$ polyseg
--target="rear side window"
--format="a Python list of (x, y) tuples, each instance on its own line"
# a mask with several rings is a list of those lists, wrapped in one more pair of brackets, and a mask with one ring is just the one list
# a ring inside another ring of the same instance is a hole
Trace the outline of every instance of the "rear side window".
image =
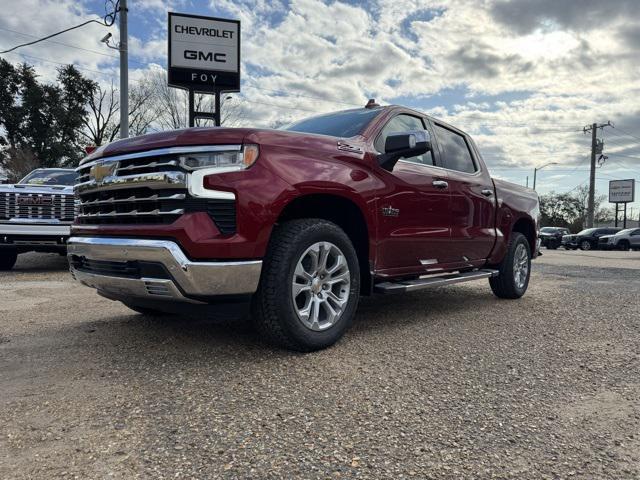
[[(384, 152), (386, 139), (390, 134), (418, 130), (426, 130), (423, 122), (420, 118), (405, 114), (401, 114), (394, 117), (385, 125), (375, 142), (375, 147), (377, 151)], [(424, 153), (426, 154), (404, 159), (408, 161), (425, 165), (434, 165), (433, 157), (431, 151)]]
[(472, 158), (468, 144), (464, 136), (450, 130), (439, 125), (434, 125), (435, 134), (442, 151), (443, 159), (443, 164), (445, 168), (466, 173), (473, 173), (477, 171), (476, 165)]

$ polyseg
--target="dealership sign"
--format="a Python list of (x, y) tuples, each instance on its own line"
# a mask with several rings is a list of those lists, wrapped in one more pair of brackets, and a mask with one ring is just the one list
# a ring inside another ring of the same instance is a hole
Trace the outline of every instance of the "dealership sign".
[(175, 13), (170, 12), (168, 20), (169, 27), (168, 44), (169, 61), (168, 66), (168, 83), (172, 86), (186, 88), (201, 92), (228, 91), (240, 91), (240, 21)]
[(621, 203), (634, 202), (635, 186), (635, 179), (627, 179), (625, 180), (613, 180), (609, 182), (609, 203)]

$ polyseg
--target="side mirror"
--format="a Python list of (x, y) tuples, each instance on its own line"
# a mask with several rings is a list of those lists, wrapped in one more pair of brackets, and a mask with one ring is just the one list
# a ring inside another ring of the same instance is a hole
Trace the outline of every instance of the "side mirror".
[(385, 153), (379, 155), (378, 160), (381, 167), (391, 172), (400, 158), (408, 158), (421, 155), (432, 150), (429, 132), (425, 130), (410, 131), (395, 133), (388, 136), (385, 142)]

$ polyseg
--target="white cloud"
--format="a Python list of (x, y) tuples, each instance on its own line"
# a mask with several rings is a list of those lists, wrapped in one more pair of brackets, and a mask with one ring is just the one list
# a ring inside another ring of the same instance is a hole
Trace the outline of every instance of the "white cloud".
[[(532, 169), (553, 159), (562, 165), (550, 167), (541, 189), (569, 187), (583, 181), (590, 140), (579, 131), (585, 124), (610, 120), (640, 138), (640, 88), (637, 83), (640, 40), (633, 16), (628, 14), (636, 2), (632, 0), (599, 1), (555, 0), (504, 2), (500, 0), (381, 0), (354, 6), (340, 1), (303, 0), (281, 1), (257, 0), (215, 0), (197, 13), (239, 18), (242, 22), (243, 91), (241, 95), (247, 125), (270, 126), (311, 114), (361, 105), (371, 96), (385, 103), (399, 100), (410, 106), (418, 106), (474, 134), (490, 165), (511, 170), (495, 170), (521, 183)], [(146, 32), (130, 31), (131, 76), (143, 76), (147, 63), (166, 63), (166, 11), (197, 5), (179, 1), (131, 0), (130, 16), (145, 21)], [(0, 28), (43, 34), (78, 23), (91, 15), (85, 6), (74, 1), (5, 0)], [(98, 42), (107, 29), (95, 25), (60, 36), (59, 41), (104, 53), (98, 54), (51, 44), (20, 50), (25, 54), (62, 62), (74, 62), (86, 69), (117, 75), (115, 53)], [(607, 151), (626, 156), (611, 157), (601, 172), (612, 176), (632, 174), (640, 162), (627, 156), (640, 157), (640, 139), (612, 131)], [(11, 46), (22, 37), (0, 30), (0, 46)], [(56, 65), (27, 58), (47, 78)], [(585, 23), (583, 19), (594, 17), (602, 21)]]

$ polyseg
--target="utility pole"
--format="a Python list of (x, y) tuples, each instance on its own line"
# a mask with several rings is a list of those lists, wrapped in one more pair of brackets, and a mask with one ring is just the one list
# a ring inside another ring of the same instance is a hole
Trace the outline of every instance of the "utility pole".
[(119, 17), (120, 40), (119, 44), (120, 62), (120, 139), (128, 138), (129, 134), (128, 103), (128, 36), (127, 13), (128, 13), (127, 0), (120, 0)]
[(591, 131), (592, 135), (591, 154), (589, 188), (589, 192), (587, 212), (587, 228), (592, 228), (594, 223), (595, 197), (596, 163), (596, 158), (598, 146), (597, 133), (598, 128), (605, 129), (603, 128), (609, 126), (614, 127), (609, 121), (605, 124), (600, 124), (594, 123), (591, 125), (583, 128), (584, 133)]

